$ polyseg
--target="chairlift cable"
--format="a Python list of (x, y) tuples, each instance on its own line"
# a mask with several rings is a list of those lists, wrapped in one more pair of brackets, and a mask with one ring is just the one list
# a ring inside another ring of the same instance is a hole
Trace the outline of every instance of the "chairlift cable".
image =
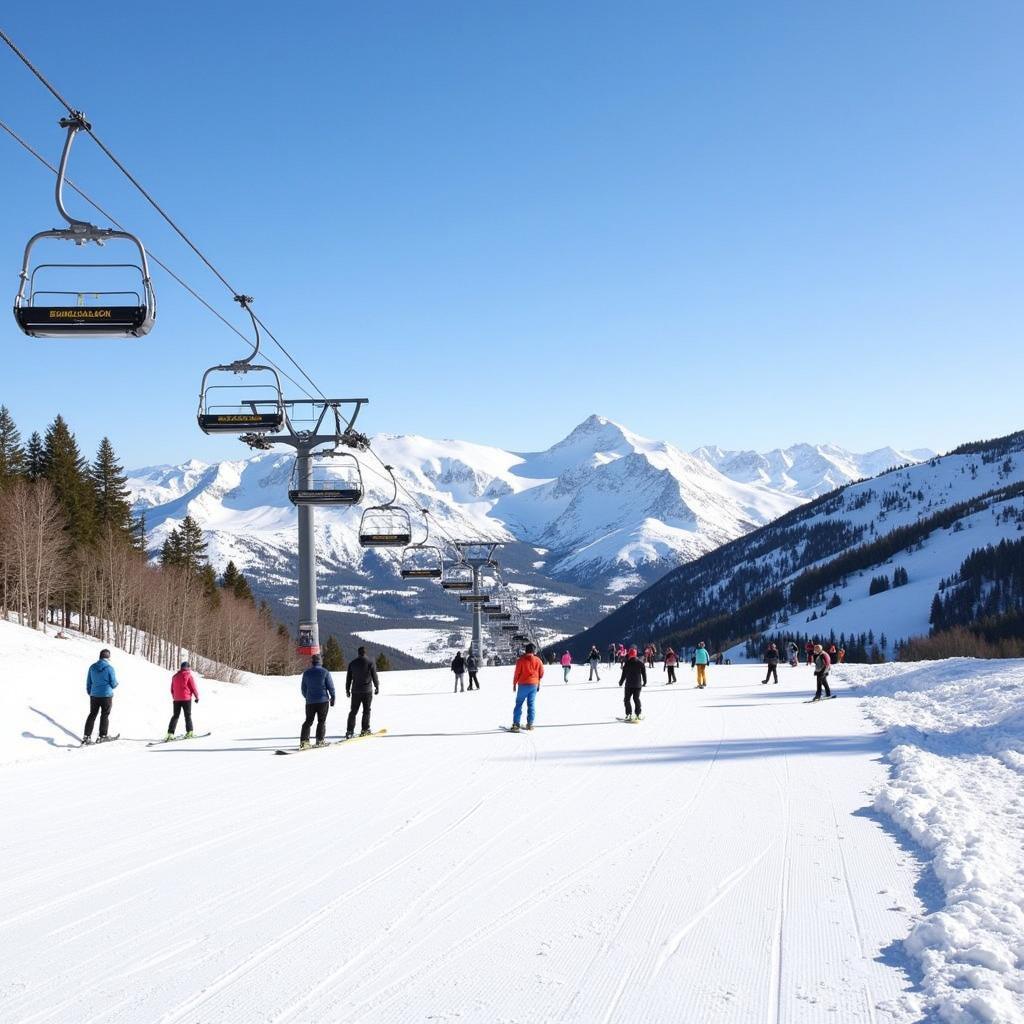
[[(161, 206), (139, 181), (93, 131), (91, 125), (83, 120), (83, 129), (89, 134), (100, 149), (160, 215), (234, 297), (241, 296), (241, 292), (234, 288), (226, 278)], [(3, 29), (0, 29), (0, 38), (63, 106), (73, 118), (82, 119), (81, 113), (75, 110)], [(259, 324), (289, 360), (322, 398), (327, 398), (309, 375), (264, 323), (254, 316), (254, 320)], [(285, 373), (287, 378), (309, 397), (314, 397)]]
[[(240, 330), (185, 280), (153, 252), (147, 249), (147, 256), (208, 311), (245, 342), (251, 344), (251, 339)], [(0, 127), (38, 161), (54, 174), (60, 173), (56, 167), (1, 118)], [(70, 179), (66, 178), (64, 183), (119, 230), (126, 230), (118, 220), (81, 188)], [(266, 357), (267, 361), (310, 399), (315, 398), (312, 394), (271, 359)], [(281, 347), (275, 337), (273, 340)], [(267, 334), (273, 338), (268, 329)]]

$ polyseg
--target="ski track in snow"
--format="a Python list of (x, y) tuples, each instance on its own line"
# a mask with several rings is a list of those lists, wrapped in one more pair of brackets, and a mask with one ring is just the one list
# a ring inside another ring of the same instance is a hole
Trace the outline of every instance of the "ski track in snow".
[[(916, 863), (864, 812), (886, 779), (885, 746), (848, 692), (826, 706), (803, 705), (810, 673), (786, 669), (779, 687), (761, 688), (759, 667), (712, 668), (708, 690), (695, 691), (686, 672), (672, 688), (653, 672), (639, 726), (617, 724), (622, 692), (615, 685), (550, 682), (540, 689), (537, 730), (512, 736), (495, 728), (511, 714), (510, 668), (484, 669), (479, 693), (452, 694), (447, 670), (386, 674), (373, 718), (390, 733), (363, 744), (286, 759), (267, 755), (294, 733), (300, 702), (292, 680), (257, 687), (213, 688), (196, 712), (207, 726), (220, 705), (228, 708), (209, 739), (165, 748), (124, 741), (103, 750), (59, 750), (1, 767), (0, 819), (18, 824), (2, 837), (0, 1017), (6, 1024), (293, 1024), (445, 1020), (465, 1022), (731, 1022), (908, 1024), (919, 1019), (912, 980), (883, 951), (905, 939), (922, 909), (914, 893)], [(78, 678), (66, 700), (45, 705), (57, 721), (77, 720), (82, 700)], [(135, 738), (145, 733), (119, 690), (113, 724)], [(341, 706), (329, 716), (329, 734), (340, 728)], [(157, 700), (152, 715), (158, 726), (167, 708)]]

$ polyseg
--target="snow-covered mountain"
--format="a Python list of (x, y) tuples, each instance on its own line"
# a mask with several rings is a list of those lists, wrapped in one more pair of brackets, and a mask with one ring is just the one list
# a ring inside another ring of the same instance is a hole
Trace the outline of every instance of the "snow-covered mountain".
[(720, 648), (762, 633), (823, 638), (868, 634), (868, 646), (887, 640), (889, 654), (897, 641), (928, 633), (937, 594), (960, 615), (959, 623), (1006, 610), (999, 604), (1012, 590), (997, 572), (972, 568), (967, 579), (960, 570), (973, 551), (1020, 539), (1024, 530), (1024, 431), (1004, 438), (965, 445), (942, 457), (890, 471), (816, 499), (783, 517), (665, 575), (647, 590), (572, 641), (575, 651), (624, 639), (657, 639), (686, 647), (701, 639)]
[[(370, 440), (378, 457), (361, 460), (369, 503), (390, 498), (391, 486), (380, 465), (392, 464), (402, 485), (449, 537), (486, 536), (505, 543), (500, 556), (507, 576), (520, 586), (523, 602), (555, 636), (575, 631), (616, 607), (667, 571), (742, 536), (800, 505), (826, 475), (788, 455), (789, 473), (741, 474), (727, 454), (708, 448), (691, 455), (665, 442), (648, 440), (607, 419), (592, 415), (561, 441), (543, 452), (519, 453), (463, 441), (380, 434)], [(220, 569), (231, 559), (254, 578), (259, 588), (288, 605), (293, 599), (296, 512), (286, 496), (293, 460), (289, 454), (266, 453), (209, 465), (192, 460), (178, 466), (156, 466), (132, 471), (128, 481), (138, 509), (145, 512), (150, 546), (155, 549), (187, 513), (205, 529), (213, 564)], [(362, 549), (357, 540), (360, 509), (317, 509), (321, 608), (345, 618), (347, 628), (367, 630), (380, 620), (448, 635), (463, 618), (449, 596), (433, 585), (399, 579), (400, 551)], [(836, 478), (862, 475), (865, 460), (887, 461), (882, 452), (860, 457), (830, 446), (796, 446), (809, 452), (828, 452)], [(909, 455), (889, 449), (889, 465), (908, 461)]]
[(926, 461), (937, 454), (929, 449), (915, 449), (903, 451), (888, 447), (862, 454), (854, 453), (833, 444), (816, 445), (797, 444), (787, 448), (761, 453), (753, 451), (727, 451), (715, 446), (706, 446), (696, 449), (693, 454), (716, 468), (719, 472), (733, 480), (745, 483), (760, 483), (775, 490), (809, 499), (814, 498), (853, 481), (873, 477), (896, 466)]

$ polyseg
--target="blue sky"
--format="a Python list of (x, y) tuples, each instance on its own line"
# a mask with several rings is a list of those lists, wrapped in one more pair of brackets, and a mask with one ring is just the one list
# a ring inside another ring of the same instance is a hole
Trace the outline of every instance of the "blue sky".
[[(860, 450), (887, 444), (941, 448), (1023, 427), (1017, 401), (1021, 376), (1024, 62), (1019, 60), (1024, 8), (1014, 3), (408, 3), (198, 4), (93, 6), (83, 24), (80, 5), (63, 2), (4, 14), (2, 25), (93, 123), (96, 130), (188, 231), (329, 393), (370, 397), (365, 429), (464, 438), (521, 450), (546, 447), (594, 411), (689, 449), (703, 443), (764, 449), (803, 440), (830, 440)], [(148, 339), (130, 342), (33, 342), (0, 317), (0, 394), (26, 434), (62, 411), (89, 450), (105, 432), (128, 464), (236, 457), (247, 451), (231, 439), (207, 439), (193, 424), (199, 380), (205, 366), (245, 354), (237, 340), (158, 271), (159, 321)], [(77, 146), (71, 176), (141, 234), (149, 247), (230, 314), (232, 301), (85, 138)], [(12, 298), (24, 239), (56, 222), (48, 173), (0, 133), (0, 244)], [(5, 48), (0, 54), (0, 116), (55, 160), (61, 144), (57, 105)], [(88, 37), (89, 59), (74, 58), (60, 24)]]

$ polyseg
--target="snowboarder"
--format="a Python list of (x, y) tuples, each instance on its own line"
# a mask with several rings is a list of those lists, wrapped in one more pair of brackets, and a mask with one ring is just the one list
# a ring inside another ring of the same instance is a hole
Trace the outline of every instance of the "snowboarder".
[(310, 730), (315, 717), (317, 722), (316, 735), (316, 746), (326, 746), (326, 723), (329, 707), (334, 705), (336, 694), (332, 677), (329, 671), (322, 667), (320, 655), (313, 655), (310, 660), (310, 667), (305, 670), (302, 676), (300, 690), (306, 702), (305, 718), (300, 731), (300, 749), (308, 749), (310, 745)]
[(465, 661), (461, 652), (459, 650), (451, 663), (451, 670), (454, 674), (455, 678), (454, 692), (464, 691), (464, 685)]
[(676, 683), (676, 669), (678, 665), (678, 656), (672, 647), (668, 646), (665, 651), (664, 656), (664, 668), (668, 676), (666, 685), (670, 685)]
[(827, 678), (830, 671), (831, 665), (829, 657), (820, 644), (815, 644), (813, 648), (814, 661), (813, 665), (816, 683), (816, 693), (812, 701), (819, 701), (822, 697), (822, 690), (827, 699), (832, 697)]
[(596, 680), (600, 682), (599, 670), (600, 658), (600, 654), (596, 646), (592, 646), (588, 655), (589, 671), (588, 682)]
[(788, 662), (791, 667), (797, 667), (799, 660), (799, 646), (791, 640), (787, 645)]
[(109, 718), (112, 707), (113, 691), (118, 685), (116, 674), (110, 662), (111, 652), (105, 648), (100, 652), (99, 659), (88, 668), (86, 691), (90, 699), (90, 710), (85, 724), (82, 744), (86, 745), (92, 742), (91, 736), (96, 717), (100, 715), (98, 742), (105, 742), (108, 737)]
[[(646, 665), (638, 656), (635, 648), (631, 648), (623, 665), (619, 685), (625, 685), (624, 694), (625, 715), (627, 722), (639, 721), (641, 714), (641, 705), (640, 696), (641, 688), (647, 684)], [(631, 701), (633, 706), (631, 711)]]
[(693, 662), (696, 668), (697, 678), (697, 688), (705, 688), (707, 684), (706, 675), (706, 669), (710, 662), (710, 656), (703, 641), (698, 643), (697, 647), (694, 653)]
[(535, 717), (535, 700), (544, 672), (543, 662), (535, 654), (535, 646), (529, 642), (525, 649), (525, 654), (517, 660), (514, 673), (513, 686), (516, 696), (511, 732), (519, 732), (523, 702), (527, 704), (527, 730), (532, 730)]
[(469, 680), (469, 690), (480, 689), (477, 673), (478, 673), (478, 663), (476, 658), (470, 650), (465, 662)]
[(379, 680), (375, 666), (366, 656), (366, 647), (360, 646), (357, 652), (357, 657), (349, 664), (346, 677), (346, 696), (352, 698), (347, 722), (345, 738), (350, 739), (354, 736), (355, 722), (358, 711), (362, 706), (361, 736), (370, 735), (371, 704), (373, 695), (379, 694)]
[(570, 653), (567, 649), (563, 654), (560, 660), (563, 671), (564, 681), (567, 684), (569, 680), (572, 664), (572, 658)]
[(191, 711), (192, 699), (199, 703), (199, 693), (188, 661), (183, 661), (178, 672), (173, 675), (170, 688), (173, 705), (173, 712), (168, 725), (166, 738), (167, 742), (173, 740), (179, 716), (183, 711), (186, 731), (185, 739), (193, 739), (193, 727)]
[(774, 683), (778, 685), (779, 681), (777, 671), (779, 660), (779, 653), (775, 643), (770, 643), (765, 653), (765, 658), (768, 668), (766, 678), (762, 681), (763, 685), (767, 685), (770, 678), (774, 678)]

